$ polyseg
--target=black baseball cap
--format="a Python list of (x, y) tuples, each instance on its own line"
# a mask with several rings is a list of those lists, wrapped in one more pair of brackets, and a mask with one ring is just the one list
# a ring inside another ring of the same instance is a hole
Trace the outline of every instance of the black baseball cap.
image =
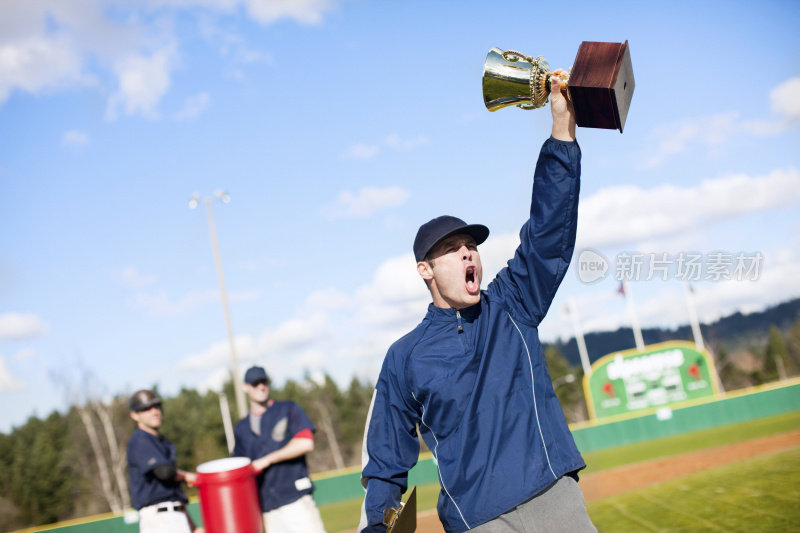
[(155, 406), (161, 406), (162, 404), (161, 400), (155, 392), (151, 390), (139, 390), (132, 395), (129, 401), (130, 410), (136, 412), (147, 410)]
[(420, 226), (415, 239), (413, 249), (416, 261), (418, 262), (423, 261), (434, 246), (443, 239), (456, 234), (466, 234), (472, 236), (478, 245), (484, 242), (487, 238), (489, 234), (489, 230), (486, 226), (479, 224), (468, 224), (459, 218), (447, 215), (439, 216)]
[(266, 380), (268, 384), (270, 380), (264, 368), (259, 366), (253, 366), (247, 370), (245, 374), (244, 381), (249, 384), (252, 385), (262, 380)]

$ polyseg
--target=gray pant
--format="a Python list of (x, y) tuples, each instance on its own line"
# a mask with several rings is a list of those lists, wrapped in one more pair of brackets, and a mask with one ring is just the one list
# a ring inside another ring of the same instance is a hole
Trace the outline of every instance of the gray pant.
[(577, 482), (571, 476), (563, 476), (553, 485), (543, 492), (506, 513), (469, 531), (477, 533), (535, 533), (558, 532), (597, 532), (587, 513), (584, 498)]

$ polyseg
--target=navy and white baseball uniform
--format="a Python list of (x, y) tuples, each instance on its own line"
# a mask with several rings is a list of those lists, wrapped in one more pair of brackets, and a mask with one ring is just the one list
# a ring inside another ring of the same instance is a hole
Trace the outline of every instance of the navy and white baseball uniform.
[(397, 506), (407, 486), (408, 472), (417, 461), (419, 452), (417, 429), (432, 453), (438, 467), (441, 488), (437, 509), (446, 532), (459, 533), (493, 520), (553, 486), (560, 478), (586, 467), (573, 439), (551, 383), (538, 330), (571, 260), (576, 236), (580, 167), (579, 144), (550, 138), (543, 144), (535, 170), (530, 216), (520, 231), (520, 244), (514, 256), (489, 284), (477, 304), (460, 310), (430, 306), (420, 325), (390, 346), (382, 367), (367, 420), (362, 481), (366, 491), (360, 531), (374, 533), (387, 531), (381, 523), (384, 509)]
[[(293, 402), (274, 401), (260, 418), (260, 434), (254, 433), (250, 426), (249, 417), (241, 420), (235, 428), (235, 442), (234, 455), (257, 459), (283, 447), (296, 435), (304, 430), (316, 431), (313, 424), (300, 406)], [(266, 512), (292, 502), (307, 494), (311, 494), (313, 487), (308, 474), (305, 455), (299, 457), (273, 464), (258, 476), (257, 481), (262, 511)]]
[(178, 501), (186, 503), (188, 500), (181, 487), (181, 483), (177, 481), (160, 481), (152, 472), (153, 468), (160, 464), (176, 465), (177, 452), (174, 445), (162, 436), (156, 436), (138, 428), (129, 441), (127, 453), (132, 502), (134, 508), (139, 509), (143, 507), (166, 501)]

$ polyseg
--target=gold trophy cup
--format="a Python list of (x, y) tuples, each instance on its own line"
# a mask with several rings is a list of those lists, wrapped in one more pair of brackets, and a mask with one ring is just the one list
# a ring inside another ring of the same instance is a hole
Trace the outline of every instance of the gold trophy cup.
[[(569, 75), (560, 77), (574, 108), (577, 125), (583, 127), (623, 130), (635, 85), (628, 43), (585, 42), (581, 44)], [(483, 92), (484, 102), (489, 112), (513, 105), (525, 109), (536, 109), (546, 105), (550, 92), (551, 69), (546, 59), (541, 56), (534, 58), (512, 50), (505, 51), (492, 47), (486, 58), (483, 76)]]

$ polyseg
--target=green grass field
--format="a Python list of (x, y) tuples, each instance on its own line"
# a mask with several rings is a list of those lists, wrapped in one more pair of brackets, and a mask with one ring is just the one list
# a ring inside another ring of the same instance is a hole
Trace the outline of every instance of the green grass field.
[(730, 444), (800, 429), (800, 411), (756, 420), (745, 423), (730, 425), (616, 448), (583, 454), (588, 467), (583, 473), (592, 473), (624, 465)]
[(800, 448), (758, 457), (676, 479), (633, 492), (589, 503), (588, 512), (600, 533), (623, 532), (735, 532), (779, 532), (797, 530), (800, 519)]
[[(786, 531), (791, 523), (800, 524), (800, 484), (796, 481), (800, 468), (800, 449), (748, 460), (589, 504), (589, 514), (601, 532), (662, 531)], [(782, 433), (800, 428), (800, 411), (778, 416), (586, 454), (587, 472), (595, 473), (609, 468)], [(360, 513), (361, 500), (351, 500), (319, 507), (327, 531), (332, 533), (356, 528)], [(434, 509), (439, 490), (437, 483), (417, 487), (418, 510)]]

